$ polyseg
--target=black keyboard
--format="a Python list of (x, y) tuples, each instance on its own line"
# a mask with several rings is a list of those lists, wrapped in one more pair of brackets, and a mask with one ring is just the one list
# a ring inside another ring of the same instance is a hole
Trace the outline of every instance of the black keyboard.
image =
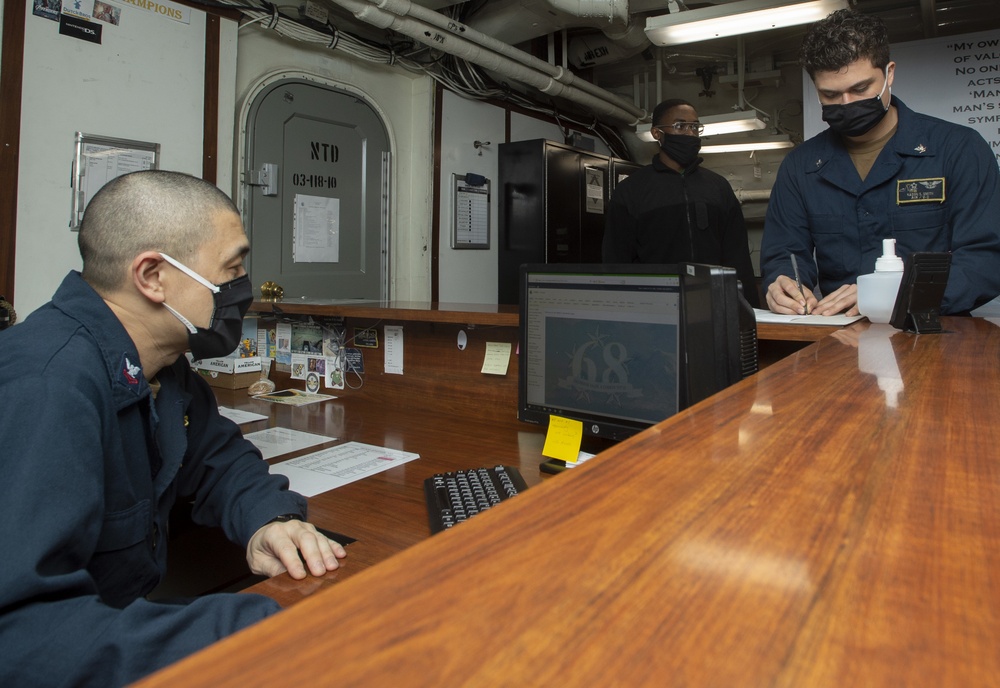
[(516, 467), (498, 465), (492, 468), (471, 469), (437, 474), (425, 480), (424, 487), (431, 533), (436, 533), (452, 527), (478, 513), (484, 511), (528, 488)]

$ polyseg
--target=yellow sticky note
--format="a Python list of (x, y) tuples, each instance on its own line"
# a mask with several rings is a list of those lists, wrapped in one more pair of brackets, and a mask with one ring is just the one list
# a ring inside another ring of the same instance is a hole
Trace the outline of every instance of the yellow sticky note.
[(549, 419), (548, 429), (542, 452), (547, 457), (563, 460), (569, 463), (576, 463), (580, 452), (583, 430), (582, 422), (553, 415)]
[(512, 345), (508, 342), (487, 342), (486, 347), (486, 351), (483, 366), (480, 372), (489, 374), (506, 375), (509, 363)]

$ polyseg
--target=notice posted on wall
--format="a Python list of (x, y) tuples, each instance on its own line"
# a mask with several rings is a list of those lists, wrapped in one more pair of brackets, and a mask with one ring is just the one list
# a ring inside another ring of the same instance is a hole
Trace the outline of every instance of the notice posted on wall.
[(340, 221), (340, 199), (300, 194), (296, 194), (294, 201), (295, 210), (293, 222), (293, 263), (339, 263)]
[(604, 171), (599, 168), (590, 166), (585, 166), (586, 213), (604, 214), (605, 209), (604, 204), (605, 192)]
[(490, 199), (489, 180), (485, 180), (478, 186), (466, 181), (464, 176), (454, 175), (454, 229), (452, 239), (452, 248), (490, 248), (490, 229), (489, 225), (490, 207)]

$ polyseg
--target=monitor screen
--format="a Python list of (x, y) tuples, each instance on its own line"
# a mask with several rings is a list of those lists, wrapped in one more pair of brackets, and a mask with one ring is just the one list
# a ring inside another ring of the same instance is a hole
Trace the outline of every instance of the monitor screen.
[(521, 337), (519, 375), (519, 419), (545, 425), (551, 414), (581, 420), (586, 434), (613, 439), (623, 439), (674, 414), (681, 406), (681, 275), (673, 265), (583, 265), (553, 264), (521, 266)]

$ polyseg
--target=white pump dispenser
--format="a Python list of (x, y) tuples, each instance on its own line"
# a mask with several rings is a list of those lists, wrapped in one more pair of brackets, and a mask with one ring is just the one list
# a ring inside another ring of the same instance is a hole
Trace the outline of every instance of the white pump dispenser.
[(858, 311), (874, 323), (889, 323), (902, 278), (903, 260), (895, 254), (895, 239), (883, 239), (883, 255), (876, 260), (875, 272), (859, 276), (857, 281)]

